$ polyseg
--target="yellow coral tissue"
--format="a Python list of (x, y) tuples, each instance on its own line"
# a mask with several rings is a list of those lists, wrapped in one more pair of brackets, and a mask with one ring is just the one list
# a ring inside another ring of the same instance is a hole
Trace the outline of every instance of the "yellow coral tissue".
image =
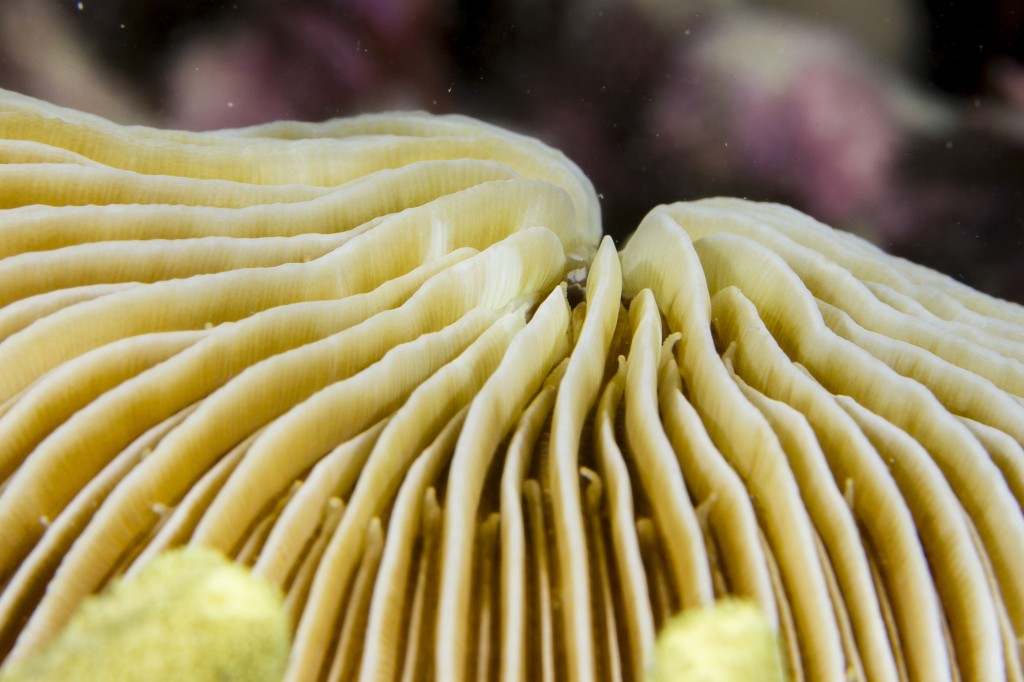
[(86, 598), (66, 627), (42, 652), (14, 666), (0, 678), (7, 682), (118, 682), (156, 680), (275, 682), (283, 676), (289, 648), (290, 628), (281, 605), (281, 595), (275, 587), (248, 574), (246, 570), (209, 550), (192, 548), (167, 552), (136, 576), (115, 582), (102, 596)]
[(281, 679), (291, 682), (726, 680), (996, 681), (1024, 679), (1024, 308), (981, 293), (783, 206), (721, 197), (654, 207), (619, 251), (603, 232), (595, 188), (571, 160), (536, 140), (464, 117), (401, 112), (197, 133), (121, 125), (0, 90), (0, 667), (6, 680), (65, 679)]

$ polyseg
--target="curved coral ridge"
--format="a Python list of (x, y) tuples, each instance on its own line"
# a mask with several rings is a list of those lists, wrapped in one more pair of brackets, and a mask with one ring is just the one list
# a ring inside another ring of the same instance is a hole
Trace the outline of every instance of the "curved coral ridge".
[(461, 117), (389, 114), (311, 124), (286, 123), (199, 134), (128, 127), (2, 92), (0, 123), (0, 650), (8, 662), (26, 658), (55, 636), (85, 597), (180, 544), (215, 548), (281, 587), (295, 628), (287, 679), (640, 679), (657, 632), (672, 614), (733, 595), (754, 601), (782, 636), (789, 675), (794, 679), (1020, 679), (1024, 612), (1024, 309), (977, 293), (783, 207), (722, 198), (655, 208), (620, 253), (600, 233), (598, 202), (589, 183), (569, 160), (533, 140)]

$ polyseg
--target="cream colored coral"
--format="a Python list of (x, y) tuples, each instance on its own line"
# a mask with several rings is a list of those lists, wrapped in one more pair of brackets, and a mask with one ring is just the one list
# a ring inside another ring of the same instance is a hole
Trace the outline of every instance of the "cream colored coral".
[(0, 653), (12, 671), (57, 641), (81, 604), (121, 574), (138, 579), (177, 546), (213, 548), (279, 588), (294, 629), (285, 675), (288, 680), (395, 679), (638, 680), (666, 660), (655, 639), (677, 612), (709, 615), (708, 637), (741, 597), (751, 610), (733, 614), (759, 633), (743, 645), (756, 661), (781, 650), (785, 675), (794, 680), (1023, 679), (1018, 642), (1024, 633), (1024, 347), (1024, 312), (779, 206), (719, 198), (655, 208), (620, 252), (603, 239), (594, 188), (571, 162), (539, 142), (461, 117), (385, 113), (317, 124), (283, 123), (202, 134), (123, 127), (11, 93), (0, 93), (0, 451)]

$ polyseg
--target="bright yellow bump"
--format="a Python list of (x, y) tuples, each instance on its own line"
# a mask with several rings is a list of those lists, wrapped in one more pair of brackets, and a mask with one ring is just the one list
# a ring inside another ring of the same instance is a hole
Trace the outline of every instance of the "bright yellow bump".
[(234, 680), (277, 682), (283, 677), (289, 649), (290, 633), (279, 590), (213, 551), (194, 547), (163, 554), (134, 577), (116, 581), (106, 593), (86, 600), (60, 635), (43, 651), (13, 666), (1, 679), (6, 682), (74, 680), (78, 682), (145, 680), (188, 680), (195, 682)]
[(786, 678), (783, 669), (781, 651), (776, 634), (760, 610), (750, 602), (738, 600), (722, 600), (712, 607), (688, 610), (673, 618), (662, 631), (656, 644), (654, 662), (647, 674), (646, 682), (783, 682)]

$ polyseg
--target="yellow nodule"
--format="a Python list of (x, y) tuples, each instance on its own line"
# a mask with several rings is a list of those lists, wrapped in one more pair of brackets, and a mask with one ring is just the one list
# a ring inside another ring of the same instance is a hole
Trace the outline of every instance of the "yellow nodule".
[(739, 600), (723, 600), (710, 608), (692, 609), (678, 615), (669, 621), (658, 637), (653, 664), (649, 667), (645, 682), (783, 682), (786, 678), (783, 667), (781, 649), (775, 632), (759, 609), (752, 603)]
[(65, 629), (46, 649), (12, 666), (0, 679), (10, 682), (73, 680), (77, 682), (145, 680), (161, 680), (277, 682), (283, 677), (289, 651), (290, 633), (279, 590), (213, 551), (197, 548), (189, 548), (163, 554), (136, 576), (115, 582), (108, 591), (83, 603)]

